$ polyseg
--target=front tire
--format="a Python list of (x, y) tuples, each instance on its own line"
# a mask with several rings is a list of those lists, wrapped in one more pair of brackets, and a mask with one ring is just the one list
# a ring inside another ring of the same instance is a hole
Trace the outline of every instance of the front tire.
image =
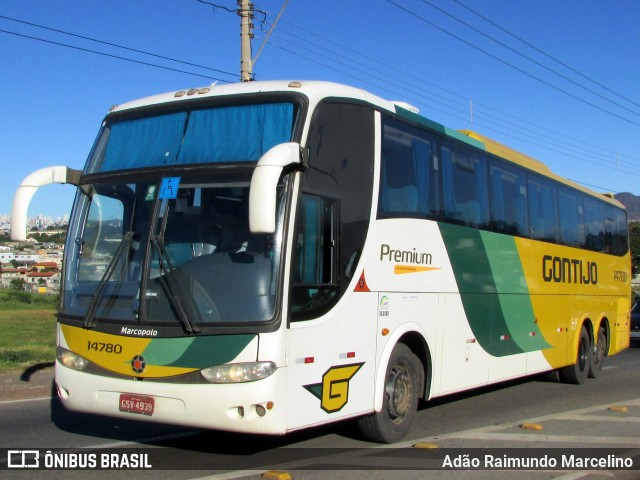
[(582, 325), (578, 346), (577, 358), (575, 363), (559, 370), (560, 377), (564, 382), (574, 384), (582, 384), (586, 379), (591, 368), (592, 363), (593, 351), (587, 328)]
[(406, 345), (399, 343), (394, 347), (386, 371), (383, 404), (381, 411), (359, 419), (358, 424), (364, 436), (369, 440), (381, 443), (393, 443), (402, 440), (408, 432), (417, 410), (418, 399), (421, 395), (424, 378), (424, 369), (419, 359)]

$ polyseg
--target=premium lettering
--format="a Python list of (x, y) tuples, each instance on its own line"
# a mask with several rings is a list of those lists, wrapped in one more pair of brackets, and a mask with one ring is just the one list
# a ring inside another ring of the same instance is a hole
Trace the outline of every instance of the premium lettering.
[(413, 250), (399, 250), (391, 248), (388, 244), (382, 244), (380, 251), (380, 261), (386, 260), (390, 262), (397, 262), (408, 263), (416, 265), (432, 265), (432, 255), (429, 253), (417, 251), (415, 247)]

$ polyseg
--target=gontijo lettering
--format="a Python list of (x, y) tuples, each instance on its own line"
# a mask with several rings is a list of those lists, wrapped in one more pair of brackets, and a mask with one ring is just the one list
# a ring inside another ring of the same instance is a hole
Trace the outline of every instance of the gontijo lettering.
[(544, 282), (563, 283), (586, 284), (592, 284), (594, 285), (598, 283), (598, 268), (596, 262), (585, 262), (582, 260), (555, 256), (545, 255), (542, 259), (542, 273)]

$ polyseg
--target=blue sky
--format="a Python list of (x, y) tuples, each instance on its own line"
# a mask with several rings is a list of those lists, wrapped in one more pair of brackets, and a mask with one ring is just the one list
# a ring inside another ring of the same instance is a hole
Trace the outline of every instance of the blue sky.
[[(421, 114), (455, 129), (473, 129), (547, 163), (554, 172), (602, 191), (640, 193), (640, 27), (640, 2), (634, 0), (585, 1), (581, 0), (333, 0), (316, 1), (290, 0), (254, 67), (255, 79), (322, 79), (359, 86), (388, 99), (405, 101), (418, 107)], [(0, 197), (0, 213), (10, 213), (13, 193), (24, 176), (39, 168), (54, 165), (82, 167), (104, 116), (112, 105), (152, 94), (211, 84), (215, 79), (231, 83), (239, 79), (240, 57), (239, 16), (206, 3), (236, 9), (236, 0), (109, 0), (4, 0), (0, 5), (0, 49), (3, 65), (0, 75), (0, 161), (3, 179)], [(28, 214), (62, 215), (70, 211), (74, 190), (71, 186), (49, 186), (37, 192)], [(256, 13), (254, 56), (285, 0), (254, 0), (255, 7), (267, 14)], [(38, 25), (194, 64), (187, 65), (44, 29)]]

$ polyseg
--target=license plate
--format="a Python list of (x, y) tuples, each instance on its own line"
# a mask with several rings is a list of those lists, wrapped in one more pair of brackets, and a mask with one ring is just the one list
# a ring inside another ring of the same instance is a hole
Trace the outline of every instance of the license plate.
[(120, 411), (150, 416), (153, 415), (154, 409), (154, 398), (152, 397), (124, 393), (120, 394), (119, 403), (119, 409)]
[(630, 334), (631, 338), (640, 338), (640, 331), (631, 331)]

